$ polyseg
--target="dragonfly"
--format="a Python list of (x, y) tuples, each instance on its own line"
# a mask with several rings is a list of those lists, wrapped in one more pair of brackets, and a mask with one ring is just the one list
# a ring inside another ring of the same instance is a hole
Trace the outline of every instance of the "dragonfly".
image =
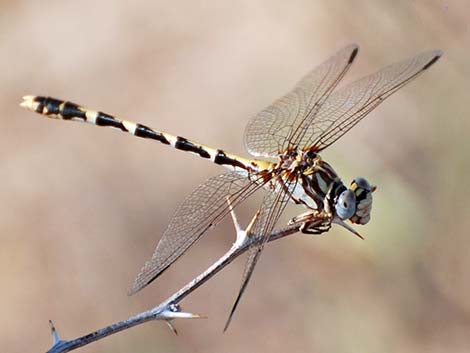
[(324, 234), (335, 224), (340, 225), (356, 235), (361, 236), (351, 225), (364, 225), (369, 222), (372, 208), (372, 194), (375, 189), (365, 178), (357, 177), (347, 187), (330, 164), (321, 158), (320, 153), (338, 140), (388, 97), (427, 70), (443, 55), (439, 50), (429, 51), (386, 67), (370, 75), (337, 89), (338, 85), (356, 59), (359, 48), (355, 43), (341, 49), (302, 78), (292, 90), (256, 115), (248, 122), (244, 135), (245, 149), (255, 158), (245, 158), (217, 148), (212, 148), (189, 139), (161, 131), (99, 111), (91, 110), (71, 102), (44, 96), (25, 96), (20, 106), (50, 118), (83, 122), (98, 126), (111, 127), (138, 137), (154, 140), (176, 149), (188, 152), (227, 168), (228, 172), (210, 178), (198, 187), (181, 203), (156, 247), (154, 254), (145, 264), (133, 283), (130, 294), (134, 294), (153, 282), (209, 230), (216, 225), (230, 212), (258, 190), (263, 188), (266, 192), (250, 231), (250, 237), (256, 240), (251, 243), (239, 291), (228, 318), (224, 332), (231, 321), (268, 239), (289, 202), (303, 206), (305, 211), (292, 219), (289, 223), (298, 223), (300, 231), (307, 234)]

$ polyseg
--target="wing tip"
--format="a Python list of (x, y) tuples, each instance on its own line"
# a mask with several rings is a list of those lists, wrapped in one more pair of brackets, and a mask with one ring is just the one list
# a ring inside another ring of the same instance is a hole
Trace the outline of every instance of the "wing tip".
[(349, 57), (347, 63), (349, 66), (355, 59), (359, 51), (359, 45), (356, 43), (350, 43), (350, 44), (344, 47), (337, 52), (337, 55), (346, 56), (344, 55), (349, 55)]
[(349, 46), (352, 50), (352, 51), (349, 58), (348, 63), (349, 64), (351, 64), (355, 59), (356, 58), (359, 51), (359, 45), (355, 43), (354, 43)]
[(439, 50), (435, 50), (430, 53), (433, 55), (431, 59), (426, 63), (422, 70), (426, 70), (439, 60), (443, 55), (443, 51)]
[(235, 302), (232, 307), (231, 311), (228, 317), (223, 329), (223, 333), (227, 333), (226, 332), (228, 329), (233, 318), (235, 312), (238, 306), (239, 300), (240, 302), (241, 295), (239, 294)]

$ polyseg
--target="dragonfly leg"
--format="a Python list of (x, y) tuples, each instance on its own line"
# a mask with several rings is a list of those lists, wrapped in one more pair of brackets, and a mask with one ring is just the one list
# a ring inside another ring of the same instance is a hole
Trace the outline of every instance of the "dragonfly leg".
[(329, 231), (331, 227), (331, 222), (313, 221), (311, 222), (307, 222), (303, 224), (300, 228), (300, 231), (305, 234), (316, 235), (320, 235), (324, 233)]
[(293, 218), (288, 224), (302, 223), (300, 231), (305, 234), (319, 235), (326, 232), (330, 230), (331, 226), (331, 222), (332, 218), (330, 214), (323, 212), (313, 211), (315, 212), (310, 211), (299, 215)]

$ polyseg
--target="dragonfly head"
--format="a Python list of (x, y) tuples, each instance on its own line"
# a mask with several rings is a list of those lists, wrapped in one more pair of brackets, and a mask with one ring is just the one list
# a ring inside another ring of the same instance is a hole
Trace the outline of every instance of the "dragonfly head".
[(354, 192), (350, 189), (346, 189), (340, 193), (336, 201), (335, 208), (337, 216), (342, 220), (348, 219), (355, 215), (356, 207), (356, 196)]
[(371, 186), (367, 180), (361, 177), (357, 177), (352, 181), (349, 189), (343, 186), (342, 187), (337, 195), (334, 205), (337, 217), (342, 221), (349, 219), (352, 223), (364, 225), (369, 222), (372, 205), (372, 193), (376, 190), (376, 186)]
[(355, 211), (353, 215), (349, 219), (354, 223), (363, 225), (368, 223), (370, 219), (370, 214), (372, 206), (372, 193), (376, 190), (376, 186), (372, 186), (367, 180), (361, 177), (357, 177), (351, 182), (350, 189), (355, 195), (356, 204), (355, 205)]

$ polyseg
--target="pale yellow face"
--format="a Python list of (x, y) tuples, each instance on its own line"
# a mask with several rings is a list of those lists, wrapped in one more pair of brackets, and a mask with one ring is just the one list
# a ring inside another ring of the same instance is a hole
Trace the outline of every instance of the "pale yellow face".
[(356, 209), (354, 215), (350, 218), (351, 222), (362, 225), (366, 224), (370, 221), (373, 197), (372, 198), (372, 193), (376, 190), (376, 186), (371, 186), (364, 178), (360, 178), (360, 177), (353, 180), (351, 184), (351, 189), (354, 193), (356, 197)]

